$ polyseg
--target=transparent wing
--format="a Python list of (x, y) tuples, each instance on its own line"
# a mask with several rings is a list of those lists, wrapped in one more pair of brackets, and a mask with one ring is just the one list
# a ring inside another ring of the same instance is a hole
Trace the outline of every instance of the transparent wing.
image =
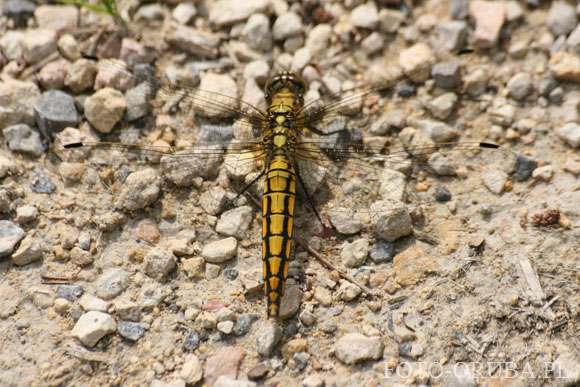
[[(423, 145), (404, 145), (394, 146), (351, 144), (330, 143), (323, 137), (316, 141), (305, 141), (296, 155), (296, 162), (302, 183), (308, 193), (302, 197), (310, 198), (320, 213), (328, 215), (331, 224), (342, 234), (355, 234), (365, 229), (371, 229), (377, 238), (392, 241), (411, 232), (411, 227), (413, 211), (440, 205), (450, 214), (456, 211), (466, 217), (479, 207), (470, 205), (477, 202), (484, 202), (490, 205), (506, 204), (502, 194), (511, 189), (513, 182), (511, 175), (514, 171), (517, 154), (486, 143), (427, 143)], [(328, 151), (321, 150), (321, 146), (327, 147), (333, 147)]]
[(332, 132), (333, 127), (344, 125), (344, 122), (348, 119), (344, 116), (358, 113), (362, 107), (364, 98), (374, 93), (384, 94), (392, 92), (399, 85), (410, 80), (417, 81), (426, 81), (434, 64), (439, 61), (444, 61), (452, 58), (455, 60), (458, 53), (445, 53), (438, 59), (433, 58), (432, 63), (425, 63), (409, 71), (398, 71), (397, 75), (391, 76), (387, 79), (382, 79), (378, 81), (366, 83), (353, 88), (328, 95), (311, 102), (303, 107), (299, 113), (300, 118), (299, 122), (301, 127), (305, 127), (318, 133), (327, 133)]
[[(265, 155), (259, 141), (233, 141), (228, 143), (215, 141), (200, 141), (191, 146), (180, 149), (172, 147), (84, 141), (69, 143), (56, 147), (53, 153), (51, 169), (67, 181), (93, 187), (98, 186), (111, 197), (111, 209), (130, 211), (140, 210), (154, 204), (164, 193), (177, 189), (196, 190), (204, 192), (209, 189), (203, 182), (219, 180), (219, 174), (223, 171), (223, 179), (237, 179), (263, 166)], [(231, 189), (229, 197), (222, 189), (217, 203), (208, 197), (212, 210), (207, 211), (214, 214), (222, 210), (227, 201), (235, 197), (235, 190)]]
[[(261, 110), (233, 96), (201, 89), (185, 85), (178, 85), (153, 76), (153, 69), (148, 65), (129, 66), (120, 60), (98, 60), (98, 70), (95, 82), (95, 88), (112, 87), (124, 91), (127, 100), (139, 100), (154, 101), (155, 105), (159, 106), (163, 112), (170, 112), (178, 105), (192, 116), (198, 115), (207, 121), (222, 124), (236, 122), (238, 129), (252, 133), (252, 136), (258, 136), (265, 122), (266, 114)], [(189, 83), (195, 82), (189, 79)]]

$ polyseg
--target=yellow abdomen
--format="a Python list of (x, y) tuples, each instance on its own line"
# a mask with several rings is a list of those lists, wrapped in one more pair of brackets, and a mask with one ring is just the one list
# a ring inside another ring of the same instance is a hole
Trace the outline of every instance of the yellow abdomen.
[(296, 193), (296, 177), (294, 168), (284, 153), (272, 157), (266, 173), (263, 201), (263, 236), (262, 249), (263, 269), (269, 317), (277, 318), (281, 299), (284, 293), (290, 255), (293, 224), (294, 208)]

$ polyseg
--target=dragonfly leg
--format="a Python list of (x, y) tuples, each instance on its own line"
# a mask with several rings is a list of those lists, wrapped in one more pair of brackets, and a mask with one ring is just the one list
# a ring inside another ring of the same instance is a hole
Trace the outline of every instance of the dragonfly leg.
[(300, 174), (298, 163), (295, 163), (294, 167), (297, 178), (297, 179), (303, 190), (305, 192), (306, 198), (311, 208), (322, 225), (326, 227), (324, 222), (323, 222), (321, 217), (316, 209), (314, 202)]
[[(232, 199), (227, 202), (224, 207), (224, 211), (226, 209), (233, 204), (233, 202), (249, 190), (249, 188), (253, 185), (265, 175), (266, 170), (263, 170), (260, 174), (249, 183)], [(222, 212), (221, 210), (220, 213)]]

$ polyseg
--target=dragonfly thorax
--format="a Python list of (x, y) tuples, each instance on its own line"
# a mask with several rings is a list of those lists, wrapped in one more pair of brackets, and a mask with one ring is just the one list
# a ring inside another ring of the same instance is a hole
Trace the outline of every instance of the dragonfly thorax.
[(268, 80), (265, 87), (265, 97), (269, 106), (268, 110), (278, 110), (278, 111), (286, 109), (297, 111), (302, 108), (304, 102), (303, 98), (305, 89), (305, 82), (299, 75), (291, 71), (283, 71)]

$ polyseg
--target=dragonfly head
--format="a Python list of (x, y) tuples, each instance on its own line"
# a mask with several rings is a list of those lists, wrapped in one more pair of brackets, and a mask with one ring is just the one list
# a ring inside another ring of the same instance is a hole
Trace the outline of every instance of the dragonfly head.
[(292, 105), (294, 109), (302, 108), (305, 89), (305, 82), (298, 74), (292, 71), (282, 71), (267, 81), (265, 87), (265, 95), (268, 105), (276, 104), (276, 98), (293, 98)]

